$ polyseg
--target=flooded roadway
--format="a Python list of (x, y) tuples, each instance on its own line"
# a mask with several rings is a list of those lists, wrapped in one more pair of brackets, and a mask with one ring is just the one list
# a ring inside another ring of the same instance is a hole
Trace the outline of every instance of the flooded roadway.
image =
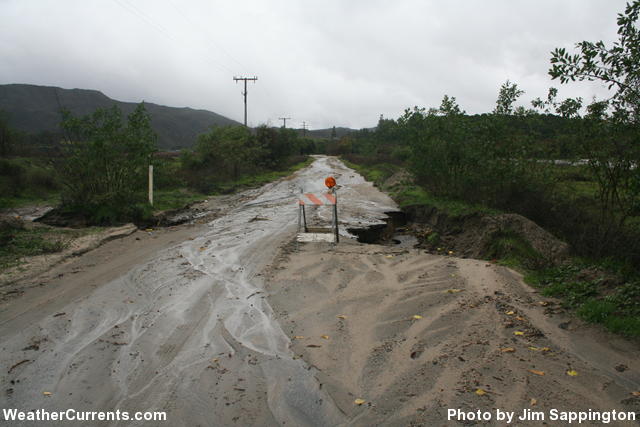
[[(233, 424), (340, 425), (344, 420), (343, 415), (324, 392), (314, 375), (314, 369), (293, 356), (289, 340), (274, 317), (262, 287), (261, 271), (272, 262), (280, 247), (294, 238), (297, 224), (297, 195), (301, 192), (324, 192), (324, 177), (331, 175), (338, 180), (340, 223), (343, 236), (345, 229), (380, 222), (385, 212), (395, 208), (392, 201), (334, 158), (319, 157), (313, 164), (290, 177), (246, 193), (247, 201), (209, 224), (201, 235), (158, 253), (154, 259), (125, 272), (118, 279), (99, 285), (93, 292), (67, 303), (60, 316), (49, 316), (20, 330), (1, 330), (3, 362), (7, 364), (2, 374), (3, 388), (12, 392), (1, 393), (0, 404), (2, 408), (93, 411), (166, 411), (170, 425), (224, 425)], [(311, 213), (311, 221), (329, 223), (331, 216), (330, 207), (321, 207)], [(21, 359), (29, 361), (10, 370)], [(130, 425), (135, 423), (121, 422), (113, 424)]]

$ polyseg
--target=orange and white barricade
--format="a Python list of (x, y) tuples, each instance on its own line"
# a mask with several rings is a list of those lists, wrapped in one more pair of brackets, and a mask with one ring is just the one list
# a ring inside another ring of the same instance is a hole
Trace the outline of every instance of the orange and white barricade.
[[(325, 180), (325, 184), (329, 187), (329, 191), (318, 193), (301, 193), (298, 199), (298, 204), (299, 208), (298, 215), (298, 229), (297, 242), (326, 241), (330, 241), (327, 237), (332, 236), (333, 243), (339, 243), (339, 236), (337, 208), (337, 195), (335, 191), (335, 181), (331, 176)], [(307, 223), (306, 206), (318, 207), (327, 205), (332, 206), (333, 215), (331, 228), (327, 228), (309, 227)]]

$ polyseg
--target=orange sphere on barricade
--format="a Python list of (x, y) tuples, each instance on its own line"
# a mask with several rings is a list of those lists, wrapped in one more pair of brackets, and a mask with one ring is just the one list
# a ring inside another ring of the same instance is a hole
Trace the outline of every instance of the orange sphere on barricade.
[(325, 185), (330, 189), (336, 186), (336, 180), (332, 177), (330, 176), (325, 179)]

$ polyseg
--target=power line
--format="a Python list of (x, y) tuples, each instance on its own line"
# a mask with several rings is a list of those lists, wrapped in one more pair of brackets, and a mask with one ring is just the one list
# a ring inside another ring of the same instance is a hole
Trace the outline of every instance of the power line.
[(248, 94), (247, 87), (247, 81), (251, 81), (256, 82), (258, 78), (256, 76), (249, 78), (251, 77), (235, 77), (234, 75), (233, 80), (237, 82), (236, 83), (239, 81), (243, 81), (244, 83), (244, 91), (242, 92), (244, 99), (244, 125), (246, 128), (247, 124), (247, 92)]
[(195, 22), (185, 13), (171, 0), (167, 0), (168, 3), (183, 17), (186, 22), (190, 24), (190, 29), (196, 28), (200, 34), (207, 38), (206, 42), (212, 44), (238, 65), (239, 65), (242, 70), (248, 68), (238, 60), (219, 44), (216, 41), (209, 37), (206, 31), (204, 31), (202, 25), (197, 22)]
[[(148, 25), (152, 27), (168, 39), (174, 42), (190, 48), (192, 46), (176, 38), (164, 27), (148, 16), (139, 8), (127, 0), (112, 0), (119, 6), (143, 21)], [(233, 71), (228, 67), (223, 64), (216, 61), (206, 52), (203, 59), (223, 71), (232, 73)]]

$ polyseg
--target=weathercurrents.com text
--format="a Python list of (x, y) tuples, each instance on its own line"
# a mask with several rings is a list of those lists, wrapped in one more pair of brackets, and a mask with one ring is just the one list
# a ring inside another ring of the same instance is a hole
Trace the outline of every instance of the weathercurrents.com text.
[(22, 411), (15, 409), (2, 409), (3, 421), (44, 421), (49, 422), (54, 421), (76, 421), (80, 422), (95, 421), (167, 421), (166, 412), (159, 411), (155, 412), (150, 411), (133, 413), (118, 410), (114, 411), (78, 411), (73, 409), (69, 409), (62, 411), (49, 411), (42, 409), (27, 411)]
[(584, 422), (594, 423), (595, 422), (606, 424), (613, 422), (632, 422), (636, 421), (636, 413), (612, 410), (610, 411), (593, 411), (590, 409), (587, 411), (561, 411), (557, 409), (551, 409), (547, 411), (536, 411), (529, 409), (524, 409), (520, 412), (506, 411), (499, 409), (495, 409), (495, 411), (484, 411), (480, 410), (472, 411), (466, 411), (459, 409), (447, 409), (447, 419), (450, 421), (500, 421), (509, 424), (519, 421), (538, 421), (542, 422), (557, 421), (564, 425), (573, 423), (580, 424)]

